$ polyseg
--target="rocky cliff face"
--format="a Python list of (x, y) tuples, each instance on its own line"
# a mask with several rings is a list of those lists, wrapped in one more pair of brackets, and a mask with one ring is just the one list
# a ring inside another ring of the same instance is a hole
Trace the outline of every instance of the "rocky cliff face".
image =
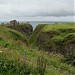
[(10, 25), (6, 27), (13, 29), (14, 29), (20, 32), (26, 36), (27, 36), (27, 38), (32, 34), (33, 30), (33, 28), (31, 24), (21, 24), (23, 25), (20, 24), (15, 26), (10, 26)]
[(60, 53), (64, 55), (66, 57), (67, 57), (74, 54), (75, 52), (75, 25), (73, 24), (61, 24), (47, 25), (43, 24), (45, 25), (38, 25), (34, 31), (33, 33), (33, 27), (29, 24), (22, 24), (24, 25), (9, 26), (8, 27), (12, 29), (14, 29), (20, 32), (25, 35), (28, 39), (28, 43), (33, 46), (35, 47), (35, 46), (39, 48), (39, 50), (44, 50), (49, 52)]
[(75, 29), (73, 23), (72, 26), (69, 24), (63, 24), (61, 25), (41, 25), (37, 26), (37, 27), (30, 38), (31, 43), (34, 47), (35, 44), (38, 48), (39, 46), (39, 49), (45, 50), (49, 52), (61, 53), (62, 54), (66, 57), (69, 57), (67, 56), (71, 55), (75, 53)]

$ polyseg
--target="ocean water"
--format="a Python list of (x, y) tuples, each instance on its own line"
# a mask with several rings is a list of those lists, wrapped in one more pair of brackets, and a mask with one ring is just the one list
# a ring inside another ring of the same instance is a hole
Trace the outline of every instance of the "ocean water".
[(33, 27), (33, 29), (35, 29), (37, 25), (42, 24), (54, 24), (56, 22), (44, 21), (29, 21), (29, 22)]
[(33, 29), (35, 29), (37, 25), (42, 24), (53, 24), (57, 23), (60, 24), (65, 23), (69, 23), (69, 22), (57, 21), (29, 21), (29, 22), (33, 27)]

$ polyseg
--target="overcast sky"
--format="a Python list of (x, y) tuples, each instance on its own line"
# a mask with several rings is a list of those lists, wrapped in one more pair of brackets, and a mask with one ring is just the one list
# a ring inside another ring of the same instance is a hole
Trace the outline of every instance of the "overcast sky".
[(0, 0), (0, 21), (6, 21), (14, 19), (16, 19), (20, 21), (28, 21), (32, 20), (39, 21), (74, 21), (74, 12), (75, 14), (74, 8), (75, 10), (74, 6), (75, 8), (74, 3), (75, 3), (74, 0)]

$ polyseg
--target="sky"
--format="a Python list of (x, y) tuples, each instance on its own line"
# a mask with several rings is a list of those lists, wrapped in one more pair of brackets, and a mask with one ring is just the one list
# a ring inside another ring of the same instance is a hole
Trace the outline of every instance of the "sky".
[(7, 21), (15, 19), (19, 21), (74, 21), (75, 19), (75, 13), (74, 9), (75, 10), (74, 6), (75, 0), (0, 0), (0, 21)]

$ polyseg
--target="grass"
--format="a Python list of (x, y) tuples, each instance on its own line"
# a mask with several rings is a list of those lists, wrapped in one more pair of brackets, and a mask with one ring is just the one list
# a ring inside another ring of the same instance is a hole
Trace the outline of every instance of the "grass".
[[(26, 44), (27, 44), (27, 40), (25, 36), (19, 32), (5, 27), (1, 26), (0, 27), (0, 45), (4, 47), (10, 48), (13, 49), (11, 48), (15, 49), (19, 49), (20, 50), (23, 43)], [(4, 29), (4, 30), (3, 31), (3, 29)], [(16, 46), (16, 44), (17, 44), (17, 45)]]
[[(71, 44), (75, 44), (74, 40), (75, 42), (75, 24), (73, 23), (66, 23), (64, 24), (50, 24), (38, 25), (29, 39), (30, 44), (34, 47), (37, 46), (35, 47), (39, 47), (39, 50), (41, 48), (42, 49), (46, 49), (44, 50), (50, 51), (50, 49), (53, 50), (55, 46), (55, 49), (59, 49), (59, 51), (62, 47), (60, 46), (63, 46)], [(41, 28), (41, 29), (38, 28), (42, 27)]]
[(32, 33), (33, 32), (33, 28), (31, 24), (25, 23), (21, 23), (23, 24), (17, 24), (16, 26), (6, 25), (6, 27), (16, 30), (25, 35), (27, 39)]
[[(60, 74), (61, 75), (61, 71), (60, 73), (61, 69), (63, 69), (62, 75), (64, 72), (64, 75), (68, 75), (69, 72), (69, 75), (72, 75), (70, 74), (74, 75), (75, 73), (75, 68), (67, 64), (63, 63), (62, 63), (61, 59), (64, 57), (58, 54), (57, 55), (55, 54), (50, 53), (50, 54), (40, 51), (37, 50), (33, 51), (35, 50), (31, 51), (27, 48), (26, 50), (28, 50), (26, 52), (27, 56), (26, 54), (27, 60), (27, 64), (30, 60), (31, 64), (32, 64), (36, 65), (37, 59), (40, 55), (41, 58), (43, 56), (46, 61), (47, 64), (46, 75), (52, 74), (53, 75), (59, 75)], [(0, 60), (6, 60), (4, 61), (13, 60), (17, 65), (20, 61), (20, 63), (24, 63), (23, 58), (23, 50), (20, 54), (20, 52), (16, 50), (15, 52), (15, 50), (11, 50), (6, 48), (0, 48), (0, 51), (2, 51), (2, 53), (0, 53)]]
[[(8, 61), (12, 61), (16, 67), (13, 68), (17, 68), (18, 67), (17, 71), (18, 70), (20, 69), (20, 68), (22, 69), (18, 72), (22, 72), (23, 73), (17, 75), (24, 75), (23, 72), (24, 71), (23, 68), (21, 68), (22, 67), (25, 66), (23, 65), (24, 61), (24, 50), (26, 50), (26, 61), (29, 65), (30, 64), (31, 67), (28, 68), (28, 71), (30, 68), (30, 71), (35, 72), (38, 73), (35, 71), (34, 69), (36, 69), (37, 65), (37, 60), (38, 58), (42, 58), (43, 57), (46, 63), (46, 71), (45, 75), (63, 75), (61, 74), (66, 75), (75, 75), (75, 67), (72, 66), (68, 64), (63, 62), (64, 56), (60, 54), (57, 53), (57, 54), (45, 52), (41, 50), (38, 51), (38, 47), (34, 48), (31, 47), (26, 45), (27, 44), (27, 40), (25, 36), (19, 32), (15, 30), (10, 29), (3, 26), (0, 26), (0, 61), (6, 62), (5, 63), (5, 65)], [(72, 34), (74, 35), (74, 33), (67, 34), (67, 35), (63, 33), (62, 34), (57, 36), (57, 35), (52, 38), (55, 39), (59, 39), (63, 40), (63, 39), (69, 35)], [(11, 71), (14, 69), (11, 69), (7, 71)], [(14, 74), (14, 71), (12, 75), (14, 75), (17, 73)], [(7, 75), (11, 75), (12, 74), (5, 74)], [(40, 33), (39, 30), (38, 29), (39, 34), (40, 34), (41, 30)], [(31, 75), (36, 75), (32, 73)], [(19, 67), (20, 64), (21, 66), (21, 67)], [(60, 37), (64, 36), (63, 37), (63, 38)]]
[(45, 25), (43, 29), (41, 29), (45, 32), (50, 31), (48, 30), (52, 30), (65, 29), (75, 29), (75, 25), (73, 24), (54, 24), (50, 25)]

